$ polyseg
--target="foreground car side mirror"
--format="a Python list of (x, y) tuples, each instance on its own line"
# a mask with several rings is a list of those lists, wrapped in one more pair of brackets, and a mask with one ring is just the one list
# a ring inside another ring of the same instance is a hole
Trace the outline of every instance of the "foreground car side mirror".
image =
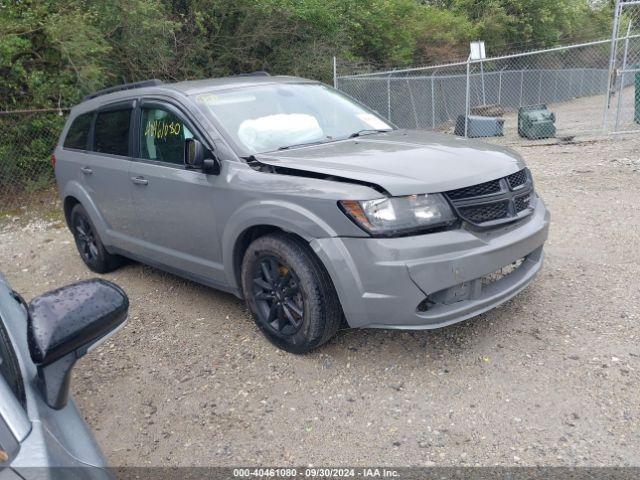
[(201, 142), (192, 138), (190, 139), (186, 139), (185, 144), (184, 162), (187, 167), (193, 169), (201, 169), (204, 173), (216, 175), (220, 174), (220, 163), (213, 155)]
[(127, 296), (121, 288), (110, 282), (99, 279), (93, 279), (76, 283), (44, 294), (32, 300), (29, 305), (28, 336), (29, 349), (32, 360), (37, 366), (39, 388), (49, 406), (55, 409), (62, 409), (67, 403), (71, 373), (74, 363), (125, 324), (129, 303)]

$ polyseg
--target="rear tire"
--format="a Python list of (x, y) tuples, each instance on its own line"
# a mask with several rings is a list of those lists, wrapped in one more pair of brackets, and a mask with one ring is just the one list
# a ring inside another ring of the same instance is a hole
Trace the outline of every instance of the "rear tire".
[(81, 204), (77, 204), (73, 208), (70, 215), (70, 227), (75, 240), (75, 244), (82, 259), (87, 266), (93, 271), (100, 274), (107, 273), (116, 269), (123, 263), (122, 257), (108, 253), (105, 248), (98, 234), (85, 209)]
[(302, 354), (320, 346), (333, 337), (342, 323), (343, 315), (340, 303), (331, 280), (325, 268), (306, 243), (282, 232), (261, 237), (251, 243), (244, 256), (241, 272), (243, 293), (248, 307), (257, 325), (269, 340), (278, 347), (291, 353)]

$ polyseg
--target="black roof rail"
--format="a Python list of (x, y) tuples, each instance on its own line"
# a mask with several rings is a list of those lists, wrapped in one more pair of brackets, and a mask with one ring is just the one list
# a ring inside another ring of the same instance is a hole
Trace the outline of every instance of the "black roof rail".
[(232, 75), (230, 76), (233, 77), (242, 77), (263, 76), (271, 76), (269, 72), (262, 70), (260, 71), (256, 71), (248, 73), (243, 73)]
[(103, 95), (119, 91), (155, 86), (162, 84), (164, 83), (158, 79), (149, 79), (151, 80), (146, 80), (119, 85), (99, 90), (88, 95), (83, 98), (83, 101), (89, 100), (97, 97)]

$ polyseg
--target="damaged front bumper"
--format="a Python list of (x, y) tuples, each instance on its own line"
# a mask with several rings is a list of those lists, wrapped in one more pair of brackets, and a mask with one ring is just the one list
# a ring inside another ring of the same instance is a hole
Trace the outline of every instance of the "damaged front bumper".
[(461, 229), (401, 238), (326, 238), (313, 240), (311, 244), (331, 275), (349, 325), (358, 328), (432, 329), (456, 323), (492, 309), (515, 295), (529, 284), (540, 269), (543, 261), (543, 245), (548, 235), (549, 214), (542, 201), (537, 197), (534, 212), (523, 221), (484, 232)]

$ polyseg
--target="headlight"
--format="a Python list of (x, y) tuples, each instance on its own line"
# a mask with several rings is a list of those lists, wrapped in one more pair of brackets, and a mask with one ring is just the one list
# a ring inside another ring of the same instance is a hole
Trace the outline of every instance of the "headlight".
[(456, 218), (449, 205), (441, 194), (421, 194), (401, 197), (391, 197), (362, 201), (348, 200), (339, 202), (344, 212), (357, 224), (368, 232), (374, 235), (389, 235), (407, 233), (412, 231), (438, 227), (453, 223)]

